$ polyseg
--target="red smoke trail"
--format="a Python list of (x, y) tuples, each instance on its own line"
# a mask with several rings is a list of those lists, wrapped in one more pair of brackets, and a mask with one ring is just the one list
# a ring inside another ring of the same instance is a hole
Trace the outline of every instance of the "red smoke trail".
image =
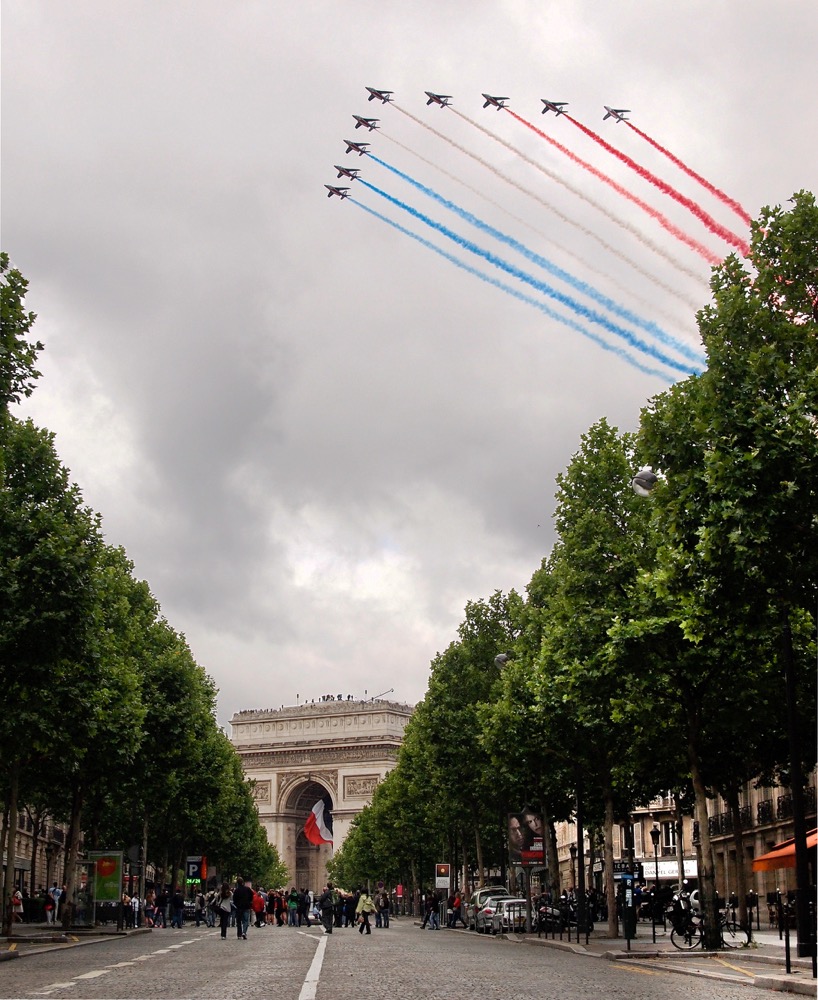
[(640, 176), (685, 207), (705, 225), (710, 231), (741, 251), (746, 258), (749, 254), (749, 243), (716, 221), (697, 203), (687, 197), (606, 141), (592, 130), (566, 113), (565, 117), (602, 147), (628, 166)]
[(607, 175), (579, 157), (561, 144), (507, 107), (505, 111), (518, 121), (560, 150), (574, 162), (581, 166), (646, 212), (668, 231), (678, 239), (695, 250), (712, 265), (721, 264), (721, 259), (702, 244), (687, 234), (673, 223), (657, 210), (620, 185)]
[[(622, 292), (622, 283), (609, 274), (557, 241), (526, 219), (522, 219), (479, 189), (468, 183), (456, 174), (451, 173), (439, 164), (427, 158), (381, 129), (381, 137), (388, 140), (423, 163), (442, 174), (474, 194), (536, 234), (567, 257), (570, 257), (586, 270), (612, 283)], [(676, 327), (680, 325), (676, 317), (656, 306), (656, 302), (652, 302), (630, 289), (623, 289), (629, 296), (657, 315), (661, 316)], [(541, 202), (540, 198), (516, 182), (506, 177), (492, 166), (476, 157), (476, 159), (503, 180), (507, 181), (519, 190)], [(650, 279), (650, 275), (637, 266), (644, 276)], [(684, 333), (689, 334), (690, 330), (686, 327), (680, 327)], [(578, 226), (579, 230), (584, 231), (582, 226)], [(464, 148), (453, 143), (459, 149)], [(694, 310), (699, 307), (693, 304)], [(548, 204), (544, 203), (547, 209)]]
[(705, 178), (698, 174), (672, 153), (626, 119), (623, 119), (630, 128), (669, 159), (690, 177), (699, 183), (735, 212), (746, 224), (750, 225), (752, 221), (751, 217), (741, 205), (741, 204), (719, 189)]
[[(611, 212), (607, 207), (527, 155), (521, 150), (451, 106), (450, 110), (475, 128), (494, 140), (522, 159), (532, 167), (563, 186), (614, 223), (633, 235), (644, 246), (663, 258), (683, 273), (698, 281), (702, 278), (666, 249), (653, 241), (634, 225)], [(605, 249), (619, 257), (648, 279), (653, 281), (694, 309), (698, 309), (699, 305), (692, 303), (671, 286), (652, 275), (631, 258), (605, 241), (595, 232), (586, 228), (568, 217), (534, 193), (498, 171), (492, 166), (396, 105), (402, 112), (432, 132), (484, 165), (498, 176), (536, 200), (561, 218), (601, 244)]]

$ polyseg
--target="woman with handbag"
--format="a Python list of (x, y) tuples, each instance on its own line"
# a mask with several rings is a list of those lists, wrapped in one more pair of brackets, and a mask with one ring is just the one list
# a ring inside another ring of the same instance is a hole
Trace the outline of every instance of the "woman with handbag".
[(220, 920), (220, 935), (222, 939), (226, 939), (227, 935), (227, 931), (233, 906), (233, 895), (228, 884), (229, 883), (223, 882), (217, 898), (217, 908)]
[(356, 915), (360, 922), (359, 933), (363, 934), (365, 929), (366, 934), (371, 934), (371, 928), (369, 920), (370, 914), (375, 912), (375, 904), (368, 892), (362, 887), (360, 893), (356, 910)]

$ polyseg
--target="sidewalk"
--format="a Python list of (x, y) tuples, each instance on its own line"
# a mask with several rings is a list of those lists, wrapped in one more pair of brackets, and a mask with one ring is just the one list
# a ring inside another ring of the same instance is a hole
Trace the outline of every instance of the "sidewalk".
[(149, 932), (149, 928), (139, 928), (127, 930), (118, 930), (115, 924), (74, 928), (64, 932), (61, 927), (50, 924), (16, 924), (12, 935), (4, 937), (0, 936), (0, 962), (10, 960), (32, 954), (41, 954), (47, 951), (60, 950), (66, 947), (96, 943), (118, 936), (124, 936)]
[(577, 940), (574, 932), (569, 942), (567, 934), (556, 938), (509, 934), (506, 939), (522, 945), (565, 950), (584, 956), (626, 963), (642, 963), (642, 967), (653, 970), (691, 975), (720, 981), (740, 982), (757, 987), (812, 996), (816, 995), (816, 980), (812, 978), (812, 959), (796, 957), (796, 942), (794, 934), (790, 935), (791, 958), (791, 974), (786, 973), (785, 944), (776, 931), (753, 931), (753, 940), (749, 947), (712, 953), (696, 950), (682, 952), (672, 945), (669, 932), (657, 927), (655, 945), (652, 940), (652, 926), (639, 923), (636, 937), (628, 944), (624, 938), (610, 939), (599, 929), (589, 934), (587, 946), (583, 935)]

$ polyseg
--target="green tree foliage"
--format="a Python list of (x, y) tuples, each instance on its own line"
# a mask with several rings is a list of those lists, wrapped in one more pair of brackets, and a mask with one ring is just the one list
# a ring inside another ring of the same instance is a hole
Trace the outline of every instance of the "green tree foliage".
[(6, 417), (9, 405), (31, 394), (34, 382), (40, 374), (34, 367), (38, 353), (42, 350), (43, 344), (29, 340), (29, 334), (36, 317), (32, 312), (25, 312), (24, 303), (28, 283), (19, 271), (11, 266), (8, 254), (3, 251), (0, 255), (0, 427)]

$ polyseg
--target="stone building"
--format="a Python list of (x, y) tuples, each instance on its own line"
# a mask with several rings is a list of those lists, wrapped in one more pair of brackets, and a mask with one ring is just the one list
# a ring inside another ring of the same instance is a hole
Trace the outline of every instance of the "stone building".
[[(271, 844), (275, 845), (289, 872), (292, 885), (319, 890), (326, 880), (326, 863), (343, 842), (352, 821), (371, 800), (375, 787), (395, 765), (405, 726), (413, 712), (411, 706), (383, 700), (356, 701), (352, 697), (326, 696), (317, 702), (271, 710), (241, 710), (231, 718), (232, 742), (241, 757), (245, 775), (255, 782), (255, 794), (261, 820)], [(328, 794), (331, 800), (334, 826), (334, 845), (312, 845), (304, 834), (304, 824), (314, 804)]]

